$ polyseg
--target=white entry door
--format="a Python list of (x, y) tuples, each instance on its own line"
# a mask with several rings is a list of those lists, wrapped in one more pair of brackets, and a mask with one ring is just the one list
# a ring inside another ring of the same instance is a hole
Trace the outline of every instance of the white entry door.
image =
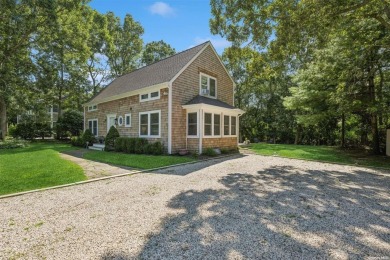
[(112, 115), (107, 115), (107, 134), (108, 132), (111, 127), (111, 126), (115, 126), (115, 122), (116, 116), (115, 114), (110, 114)]

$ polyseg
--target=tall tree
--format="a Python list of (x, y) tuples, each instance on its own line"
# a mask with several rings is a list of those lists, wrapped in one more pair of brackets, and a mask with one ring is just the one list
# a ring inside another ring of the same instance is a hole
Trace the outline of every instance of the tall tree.
[(162, 41), (154, 41), (146, 44), (143, 51), (141, 61), (142, 65), (148, 65), (175, 54), (176, 52), (174, 48), (173, 48), (167, 43), (161, 40)]
[[(340, 5), (338, 1), (297, 1), (293, 0), (253, 1), (241, 1), (211, 0), (213, 17), (210, 22), (211, 32), (227, 37), (236, 47), (247, 43), (262, 52), (269, 52), (274, 61), (284, 62), (287, 74), (294, 75), (299, 71), (300, 76), (296, 77), (297, 88), (291, 88), (293, 97), (285, 102), (290, 108), (295, 107), (298, 114), (298, 123), (303, 121), (307, 123), (318, 122), (324, 123), (324, 117), (329, 118), (328, 125), (335, 125), (335, 119), (340, 115), (342, 122), (341, 126), (345, 125), (345, 114), (339, 112), (346, 109), (342, 102), (337, 102), (337, 98), (330, 100), (326, 98), (342, 94), (342, 86), (353, 94), (344, 96), (347, 102), (364, 103), (359, 109), (367, 128), (371, 130), (371, 143), (373, 152), (378, 154), (380, 136), (378, 126), (379, 118), (383, 118), (382, 107), (378, 107), (378, 100), (383, 105), (383, 97), (389, 60), (387, 56), (389, 50), (390, 6), (389, 1), (371, 0), (364, 1), (350, 0)], [(336, 42), (346, 54), (348, 59), (347, 66), (338, 71), (321, 69), (321, 66), (332, 64), (330, 60), (337, 59), (336, 54), (331, 55), (332, 41), (337, 35), (342, 37)], [(318, 56), (328, 57), (329, 62), (325, 64)], [(322, 49), (327, 49), (327, 54), (316, 52)], [(348, 55), (348, 48), (354, 51)], [(310, 73), (315, 73), (314, 77), (310, 77)], [(301, 126), (297, 124), (297, 133)], [(331, 111), (337, 108), (341, 111)]]
[[(0, 22), (0, 119), (1, 131), (0, 138), (3, 139), (7, 132), (7, 113), (9, 102), (15, 97), (22, 86), (26, 87), (26, 83), (31, 77), (31, 69), (32, 63), (29, 56), (31, 49), (31, 44), (38, 39), (40, 30), (50, 21), (52, 16), (55, 15), (54, 1), (22, 0), (18, 1), (14, 0), (0, 0), (1, 9)], [(24, 64), (21, 68), (20, 64)]]
[(126, 14), (123, 24), (121, 23), (120, 18), (115, 16), (112, 12), (106, 14), (108, 25), (108, 30), (110, 35), (109, 40), (106, 44), (104, 53), (108, 58), (108, 63), (110, 67), (111, 78), (118, 77), (137, 68), (137, 63), (139, 59), (143, 44), (142, 36), (144, 32), (144, 30), (140, 23), (134, 20), (130, 14)]

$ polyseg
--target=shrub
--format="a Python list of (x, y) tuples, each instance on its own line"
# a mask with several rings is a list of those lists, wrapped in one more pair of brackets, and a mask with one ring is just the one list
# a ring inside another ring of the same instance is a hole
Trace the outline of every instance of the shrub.
[(208, 156), (212, 157), (217, 156), (217, 152), (212, 148), (206, 148), (203, 152), (202, 154)]
[(9, 124), (8, 131), (8, 135), (14, 138), (15, 138), (19, 137), (16, 135), (17, 131), (17, 126), (12, 124), (10, 126)]
[(51, 136), (52, 134), (52, 129), (49, 123), (36, 123), (35, 126), (35, 136), (38, 137), (42, 137), (40, 138), (44, 139), (44, 137)]
[(126, 141), (125, 145), (124, 152), (129, 153), (135, 153), (135, 148), (136, 138), (127, 138)]
[(140, 138), (136, 138), (135, 140), (134, 149), (134, 153), (138, 154), (142, 154), (146, 152), (147, 151), (147, 147), (148, 141), (146, 139)]
[(107, 135), (105, 139), (105, 150), (109, 151), (114, 149), (115, 140), (119, 137), (120, 137), (118, 130), (114, 127), (116, 126), (111, 126)]
[(75, 137), (72, 137), (71, 140), (71, 145), (74, 146), (81, 147), (85, 147), (86, 143), (84, 141), (83, 137), (79, 136)]
[(70, 135), (73, 136), (77, 136), (79, 135), (83, 128), (83, 115), (81, 112), (74, 110), (67, 110), (60, 116), (57, 122), (56, 131), (57, 129), (57, 138), (59, 138), (66, 137)]
[(18, 123), (14, 132), (14, 137), (19, 137), (23, 139), (33, 139), (35, 136), (35, 126), (34, 122), (31, 121), (27, 122), (27, 121), (19, 124)]
[(158, 155), (163, 154), (164, 149), (162, 143), (158, 141), (153, 143), (148, 143), (148, 139), (138, 138), (122, 137), (118, 137), (115, 141), (113, 149), (118, 152), (130, 153), (145, 154), (149, 154)]
[(7, 149), (22, 148), (27, 146), (27, 142), (23, 140), (20, 140), (12, 138), (8, 138), (3, 141), (0, 141), (0, 149)]
[(84, 133), (83, 132), (82, 140), (85, 145), (88, 141), (88, 145), (92, 145), (95, 141), (95, 137), (90, 129), (86, 129)]
[(114, 145), (114, 150), (118, 152), (126, 152), (126, 148), (127, 138), (125, 137), (118, 137), (115, 142)]
[(163, 146), (161, 142), (157, 141), (156, 142), (147, 144), (146, 147), (146, 152), (144, 153), (148, 154), (159, 155), (163, 154)]

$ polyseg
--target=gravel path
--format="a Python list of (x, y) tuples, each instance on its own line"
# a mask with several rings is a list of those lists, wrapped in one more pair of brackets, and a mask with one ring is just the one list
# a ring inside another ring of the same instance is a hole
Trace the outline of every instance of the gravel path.
[(215, 160), (167, 169), (158, 173), (139, 174), (0, 200), (0, 259), (16, 258), (27, 259), (165, 259), (282, 259), (370, 259), (390, 257), (390, 172), (377, 170), (255, 155), (247, 155), (242, 157)]
[(84, 172), (88, 179), (92, 179), (104, 177), (117, 175), (124, 174), (128, 174), (138, 172), (139, 170), (133, 168), (122, 166), (116, 166), (105, 163), (102, 163), (81, 158), (84, 151), (86, 150), (77, 150), (75, 151), (71, 151), (68, 153), (60, 153), (60, 157), (67, 160), (71, 161), (79, 165), (83, 168)]

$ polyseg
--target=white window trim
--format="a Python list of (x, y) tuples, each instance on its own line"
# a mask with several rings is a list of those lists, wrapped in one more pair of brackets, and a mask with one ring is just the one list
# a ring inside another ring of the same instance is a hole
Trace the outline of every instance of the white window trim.
[[(152, 138), (160, 138), (161, 136), (161, 123), (162, 125), (161, 118), (161, 110), (153, 110), (155, 111), (139, 112), (139, 137)], [(159, 115), (159, 135), (150, 135), (151, 126), (150, 121), (151, 117), (150, 114), (155, 114), (153, 113), (158, 113)], [(141, 135), (141, 115), (145, 115), (146, 113), (148, 116), (148, 135)]]
[[(198, 111), (189, 111), (188, 113), (187, 111), (186, 118), (186, 132), (187, 138), (199, 138), (199, 130), (200, 124), (199, 119), (199, 115)], [(188, 114), (190, 113), (196, 113), (197, 115), (197, 135), (188, 135)]]
[[(117, 122), (118, 126), (122, 126), (123, 124), (123, 118), (124, 117), (120, 116), (117, 118)], [(119, 122), (122, 121), (122, 123)], [(120, 121), (120, 119), (121, 119), (121, 120)]]
[[(89, 105), (88, 108), (88, 112), (97, 111), (97, 104), (95, 105)], [(93, 108), (94, 107), (96, 108)]]
[[(238, 116), (236, 115), (223, 114), (221, 119), (222, 123), (222, 127), (221, 131), (222, 131), (221, 133), (223, 137), (237, 137), (238, 135), (237, 136), (238, 130)], [(224, 116), (229, 116), (229, 135), (225, 135), (224, 132), (224, 130), (225, 124), (224, 119), (225, 121)], [(231, 126), (232, 121), (231, 119), (232, 117), (236, 117), (236, 133), (235, 135), (231, 135)]]
[[(125, 114), (124, 117), (124, 123), (125, 127), (132, 127), (132, 118), (131, 113), (127, 113), (129, 114)], [(129, 122), (131, 123), (128, 124), (126, 123), (126, 119), (129, 115), (130, 119)]]
[[(217, 99), (217, 95), (218, 83), (216, 78), (209, 75), (201, 72), (199, 75), (199, 95), (204, 96), (206, 96), (210, 98)], [(202, 82), (201, 80), (202, 76), (206, 76), (208, 79), (207, 90), (208, 88), (209, 94), (210, 92), (210, 78), (215, 80), (215, 96), (211, 96), (210, 94), (206, 95), (202, 94)]]
[[(88, 122), (88, 128), (86, 129), (89, 129), (89, 123), (90, 121), (94, 121), (98, 122), (96, 123), (97, 127), (97, 131), (96, 135), (93, 135), (97, 137), (99, 133), (99, 128), (98, 119), (96, 118), (94, 119), (89, 119)], [(93, 124), (92, 122), (92, 126), (93, 128)], [(91, 130), (92, 132), (92, 129)]]
[[(222, 136), (222, 131), (223, 131), (221, 123), (222, 123), (222, 119), (223, 115), (222, 113), (217, 113), (208, 111), (204, 111), (203, 114), (203, 121), (202, 125), (203, 129), (203, 133), (202, 137), (205, 138), (221, 138)], [(205, 124), (204, 120), (205, 118), (205, 113), (213, 115), (211, 117), (212, 121), (211, 123), (212, 131), (212, 135), (205, 135), (204, 132), (205, 132), (204, 129)], [(214, 132), (214, 116), (215, 114), (220, 115), (220, 133), (219, 135), (215, 135)]]
[[(156, 90), (158, 91), (152, 91), (147, 93), (143, 93), (139, 94), (139, 98), (140, 102), (144, 102), (149, 101), (156, 100), (160, 99), (160, 90)], [(154, 97), (151, 97), (151, 93), (153, 93), (156, 92), (158, 93), (158, 96)], [(141, 98), (143, 94), (144, 95), (147, 94), (148, 96), (148, 98), (147, 99), (143, 99)]]

